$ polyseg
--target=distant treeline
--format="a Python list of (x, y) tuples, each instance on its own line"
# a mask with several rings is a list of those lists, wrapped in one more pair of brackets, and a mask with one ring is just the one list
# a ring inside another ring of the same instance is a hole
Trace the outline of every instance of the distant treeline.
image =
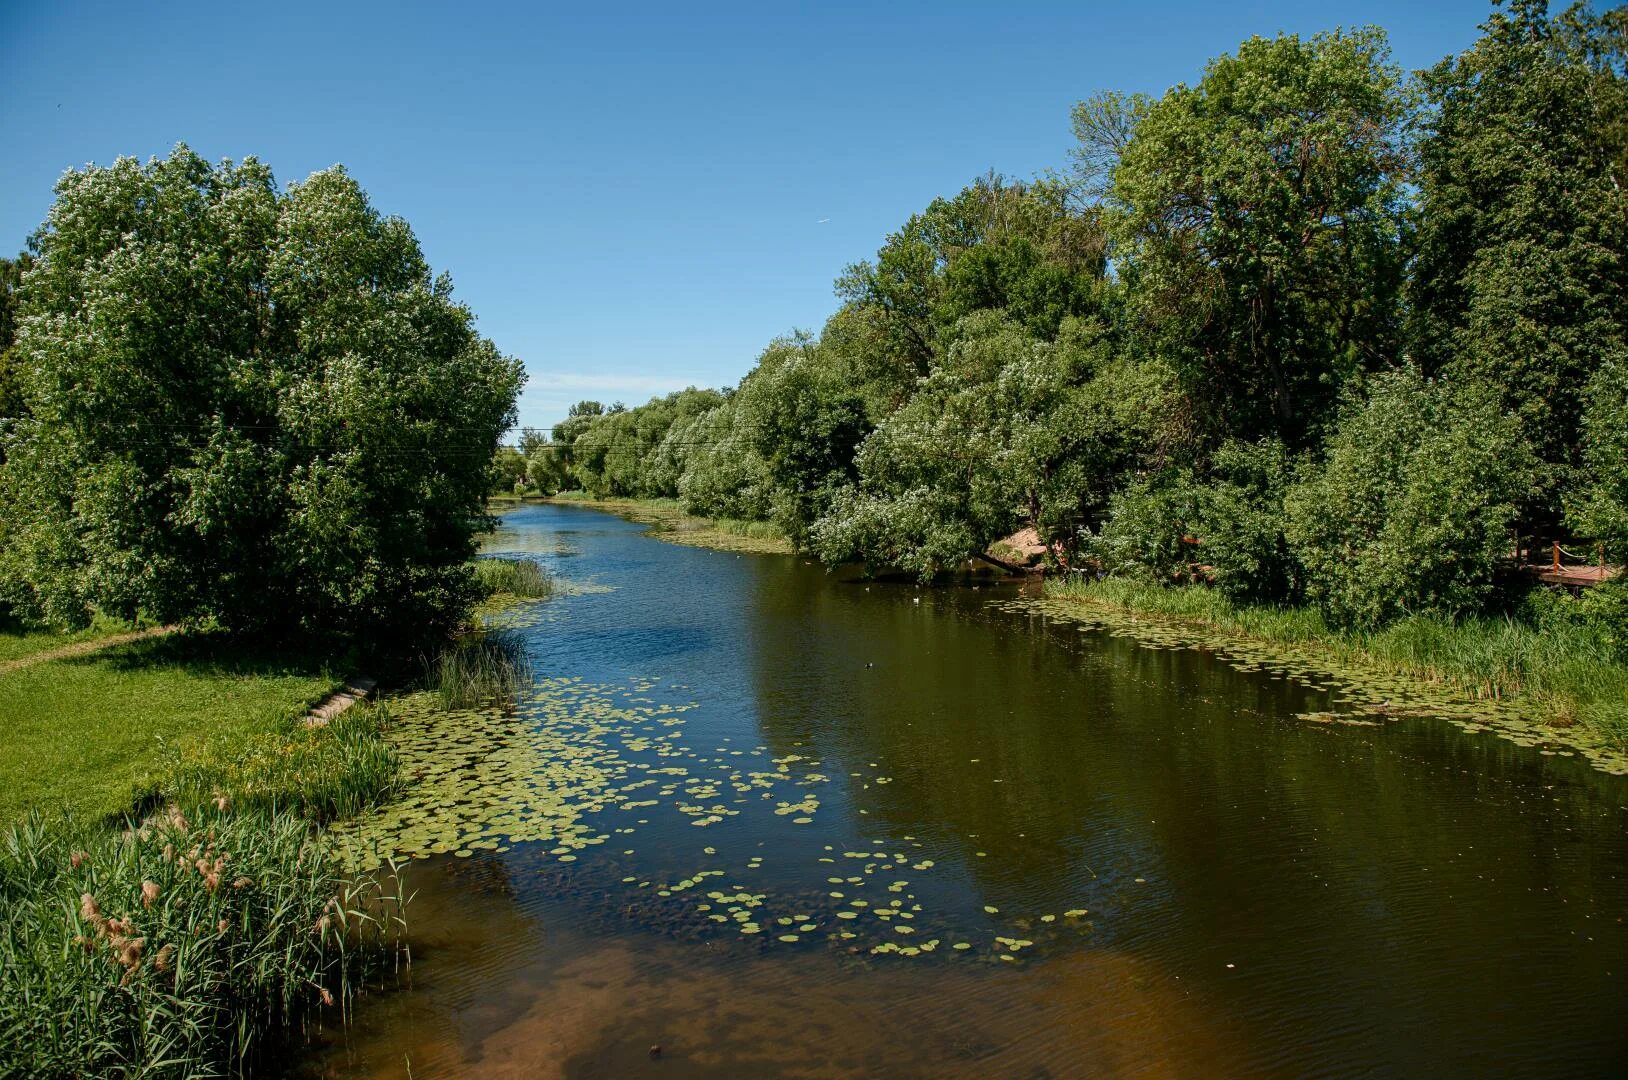
[(835, 283), (842, 305), (820, 332), (775, 340), (735, 390), (685, 390), (632, 409), (584, 401), (548, 435), (532, 430), (493, 464), (498, 485), (678, 499), (692, 514), (775, 521), (799, 547), (830, 563), (854, 560), (931, 577), (1029, 524), (1075, 565), (1166, 582), (1201, 571), (1233, 598), (1314, 603), (1341, 623), (1377, 624), (1411, 611), (1459, 616), (1495, 603), (1499, 566), (1517, 538), (1557, 540), (1621, 559), (1628, 538), (1628, 10), (1548, 12), (1541, 0), (1523, 0), (1493, 13), (1472, 48), (1411, 76), (1394, 66), (1381, 29), (1251, 39), (1159, 98), (1103, 92), (1074, 108), (1075, 147), (1068, 170), (1023, 183), (991, 174), (916, 214)]

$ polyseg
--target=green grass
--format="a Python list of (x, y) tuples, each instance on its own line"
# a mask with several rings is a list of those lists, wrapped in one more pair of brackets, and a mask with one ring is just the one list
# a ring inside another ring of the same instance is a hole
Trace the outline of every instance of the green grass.
[(1581, 622), (1553, 618), (1540, 626), (1512, 618), (1482, 618), (1451, 621), (1417, 615), (1374, 631), (1331, 627), (1314, 608), (1236, 605), (1214, 590), (1200, 585), (1167, 588), (1114, 578), (1095, 581), (1075, 577), (1047, 582), (1048, 597), (1145, 613), (1203, 625), (1270, 643), (1313, 647), (1342, 663), (1359, 663), (1443, 686), (1470, 697), (1513, 700), (1559, 728), (1581, 723), (1620, 748), (1628, 746), (1628, 665), (1605, 634)]
[(489, 599), (534, 599), (550, 597), (554, 592), (554, 580), (541, 565), (531, 559), (502, 557), (486, 557), (475, 560), (474, 565), (476, 578)]
[(44, 662), (0, 674), (0, 716), (5, 718), (5, 754), (0, 756), (0, 827), (35, 807), (50, 813), (69, 811), (85, 819), (123, 813), (150, 783), (151, 776), (176, 750), (211, 741), (244, 740), (278, 728), (339, 685), (337, 675), (306, 659), (256, 656), (254, 649), (209, 635), (185, 635), (130, 643), (85, 656)]
[(350, 817), (382, 801), (400, 788), (399, 759), (384, 737), (392, 716), (387, 705), (359, 703), (321, 726), (309, 727), (301, 721), (287, 721), (268, 731), (196, 742), (173, 752), (153, 780), (153, 800), (185, 807), (207, 805), (218, 800), (236, 809), (290, 810), (322, 823)]
[(29, 629), (13, 624), (0, 622), (0, 664), (50, 651), (61, 647), (104, 638), (133, 629), (129, 624), (99, 615), (91, 626), (81, 631), (62, 633), (46, 630)]

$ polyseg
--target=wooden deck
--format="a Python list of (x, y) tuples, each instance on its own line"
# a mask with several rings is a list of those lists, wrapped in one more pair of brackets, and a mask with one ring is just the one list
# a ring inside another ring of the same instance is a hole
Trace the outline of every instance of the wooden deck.
[(1528, 564), (1521, 566), (1522, 571), (1544, 583), (1576, 588), (1596, 586), (1621, 574), (1621, 568), (1613, 566), (1563, 565), (1557, 568), (1552, 564)]

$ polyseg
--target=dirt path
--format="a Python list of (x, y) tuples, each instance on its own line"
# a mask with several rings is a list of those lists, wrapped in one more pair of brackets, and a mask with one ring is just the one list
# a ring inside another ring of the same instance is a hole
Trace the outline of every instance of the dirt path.
[(72, 644), (0, 663), (0, 675), (40, 663), (85, 655), (126, 643), (146, 638), (166, 635), (178, 629), (174, 624), (118, 634), (107, 637)]

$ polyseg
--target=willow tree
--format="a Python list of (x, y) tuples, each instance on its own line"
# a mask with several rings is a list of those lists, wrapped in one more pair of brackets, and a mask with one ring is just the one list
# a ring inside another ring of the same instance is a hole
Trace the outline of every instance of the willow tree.
[(471, 311), (452, 299), (449, 279), (433, 276), (407, 223), (376, 212), (356, 182), (337, 166), (280, 192), (268, 167), (252, 159), (212, 165), (181, 145), (167, 158), (66, 173), (35, 243), (37, 262), (24, 278), (15, 355), (28, 414), (9, 437), (0, 495), (8, 510), (0, 547), (0, 584), (23, 615), (67, 626), (83, 624), (94, 610), (166, 621), (214, 622), (239, 629), (353, 631), (372, 638), (423, 634), (460, 619), (474, 594), (466, 564), (483, 521), (488, 465), (500, 434), (511, 424), (523, 370), (475, 332)]

